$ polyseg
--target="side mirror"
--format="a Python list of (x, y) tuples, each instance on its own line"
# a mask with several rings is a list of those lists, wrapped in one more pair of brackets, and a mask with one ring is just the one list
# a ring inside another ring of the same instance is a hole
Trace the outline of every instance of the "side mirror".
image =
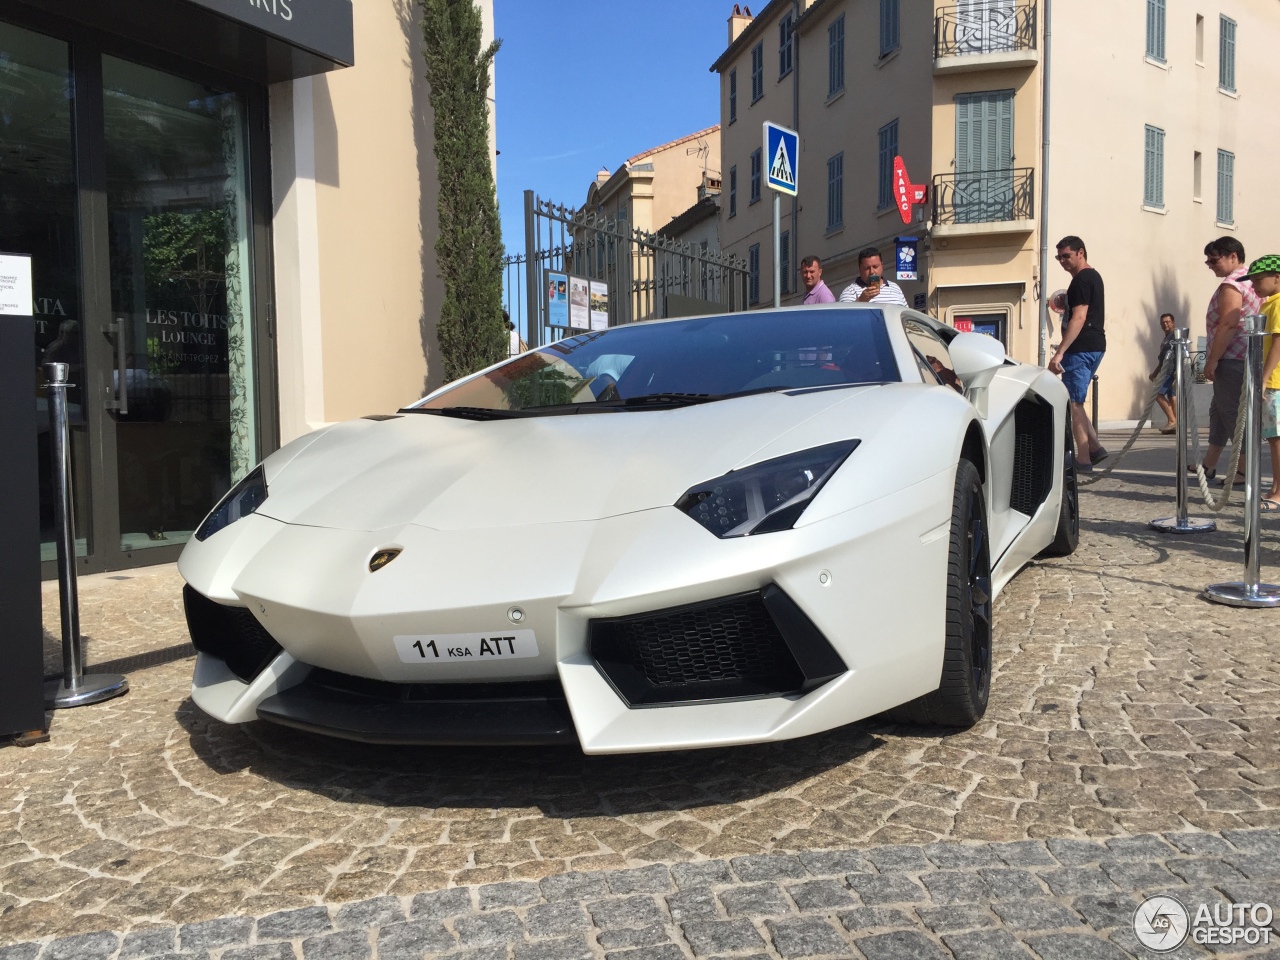
[(955, 374), (964, 386), (966, 395), (984, 419), (987, 415), (986, 390), (998, 369), (1003, 366), (1006, 358), (1002, 345), (989, 335), (969, 332), (959, 334), (949, 343), (949, 352)]

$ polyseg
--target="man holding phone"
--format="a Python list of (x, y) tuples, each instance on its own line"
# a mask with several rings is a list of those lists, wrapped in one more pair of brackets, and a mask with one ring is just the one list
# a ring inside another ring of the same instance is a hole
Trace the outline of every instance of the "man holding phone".
[(877, 248), (869, 247), (862, 250), (858, 255), (859, 277), (851, 284), (843, 290), (839, 298), (840, 302), (887, 303), (909, 306), (899, 286), (893, 282), (885, 279), (881, 254)]

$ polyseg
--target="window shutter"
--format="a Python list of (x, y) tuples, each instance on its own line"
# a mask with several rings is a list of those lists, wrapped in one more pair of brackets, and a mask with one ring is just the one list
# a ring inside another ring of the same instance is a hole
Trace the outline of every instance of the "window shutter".
[(1162, 129), (1147, 125), (1145, 129), (1144, 182), (1144, 205), (1160, 208), (1164, 207), (1163, 196), (1163, 159), (1164, 133)]
[(1147, 0), (1147, 33), (1146, 52), (1149, 57), (1164, 62), (1166, 58), (1165, 53), (1166, 11), (1166, 0)]
[(956, 152), (955, 167), (957, 173), (966, 173), (973, 169), (972, 146), (973, 142), (972, 119), (974, 100), (971, 96), (963, 95), (956, 98)]
[(1218, 150), (1217, 220), (1224, 224), (1234, 224), (1233, 202), (1234, 180), (1234, 154), (1228, 151)]
[(1219, 84), (1223, 89), (1234, 92), (1236, 88), (1235, 71), (1236, 23), (1228, 18), (1220, 17), (1220, 77)]
[(993, 95), (994, 104), (997, 116), (997, 135), (995, 165), (994, 169), (1007, 170), (1013, 168), (1013, 92), (1001, 92)]

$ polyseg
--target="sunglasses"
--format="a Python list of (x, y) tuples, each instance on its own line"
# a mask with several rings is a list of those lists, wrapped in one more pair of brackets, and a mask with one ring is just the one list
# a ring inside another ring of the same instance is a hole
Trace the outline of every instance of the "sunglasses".
[(1057, 254), (1054, 258), (1058, 261), (1066, 261), (1070, 259), (1074, 255), (1070, 253), (1066, 253), (1064, 254)]

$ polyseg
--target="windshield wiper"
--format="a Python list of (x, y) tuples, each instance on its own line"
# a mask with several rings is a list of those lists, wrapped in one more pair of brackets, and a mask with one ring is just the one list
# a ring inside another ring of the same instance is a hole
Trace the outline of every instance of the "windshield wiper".
[(406, 408), (400, 412), (411, 413), (423, 413), (476, 421), (492, 421), (496, 420), (530, 418), (544, 416), (559, 416), (594, 413), (617, 412), (617, 408), (611, 408), (606, 405), (601, 409), (599, 404), (585, 403), (566, 403), (516, 409), (504, 409), (467, 406), (453, 406), (438, 408)]
[(523, 415), (523, 411), (504, 409), (485, 408), (470, 406), (449, 406), (451, 407), (433, 408), (423, 407), (405, 408), (400, 412), (409, 413), (421, 413), (463, 419), (479, 421), (485, 421), (516, 418)]

